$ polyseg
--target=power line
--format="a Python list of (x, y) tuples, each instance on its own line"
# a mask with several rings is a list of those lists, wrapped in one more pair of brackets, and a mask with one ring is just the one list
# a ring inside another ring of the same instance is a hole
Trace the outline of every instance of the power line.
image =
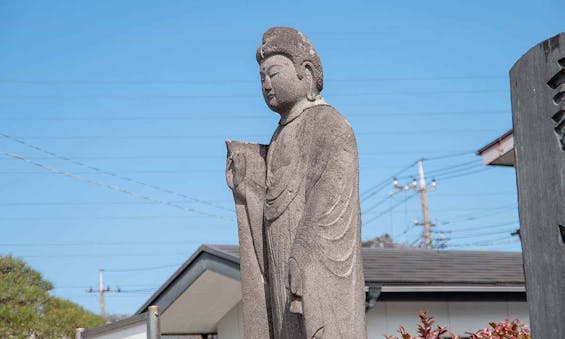
[(471, 234), (453, 237), (449, 237), (445, 240), (455, 241), (472, 238), (475, 239), (475, 238), (488, 237), (500, 235), (504, 235), (505, 234), (509, 236), (507, 237), (512, 237), (511, 232), (514, 230), (503, 230), (505, 231), (500, 230), (502, 231), (491, 232), (479, 234)]
[[(459, 208), (461, 207), (451, 208), (448, 207), (444, 208), (434, 208), (433, 210), (436, 212), (443, 212), (466, 211), (488, 211), (497, 210), (494, 212), (490, 212), (487, 214), (475, 214), (476, 212), (463, 214), (455, 217), (459, 219), (450, 219), (445, 221), (441, 221), (436, 224), (448, 225), (456, 221), (466, 221), (466, 217), (473, 217), (477, 216), (477, 218), (482, 218), (483, 216), (487, 216), (491, 213), (500, 213), (506, 211), (500, 211), (503, 209), (499, 207), (481, 207)], [(414, 213), (420, 211), (417, 209), (410, 209), (406, 212)], [(508, 210), (513, 209), (510, 207), (505, 207), (504, 210)], [(404, 211), (396, 211), (395, 213), (404, 213)], [(513, 208), (516, 208), (516, 205), (513, 205)], [(475, 220), (470, 218), (469, 220)]]
[(411, 168), (416, 164), (415, 160), (414, 162), (412, 162), (408, 165), (402, 168), (396, 172), (391, 176), (378, 183), (360, 194), (361, 200), (365, 200), (373, 196), (378, 192), (389, 185), (392, 180), (396, 177), (405, 172)]
[(417, 192), (416, 193), (415, 191), (413, 194), (400, 201), (389, 208), (382, 211), (368, 220), (363, 223), (366, 225), (372, 222), (401, 205), (419, 194)]
[[(391, 176), (363, 192), (360, 196), (363, 201), (368, 199), (373, 196), (380, 191), (388, 186), (393, 179), (406, 171), (415, 165), (417, 162), (416, 160), (409, 165), (403, 168)], [(424, 158), (424, 160), (436, 160), (457, 157), (473, 154), (469, 151), (465, 151), (463, 152), (457, 152), (436, 157), (432, 158)], [(431, 176), (437, 175), (434, 173), (443, 174), (443, 171), (466, 165), (472, 162), (463, 162), (465, 163), (460, 163), (431, 171), (432, 172)], [(379, 202), (382, 203), (382, 200)], [(427, 175), (430, 176), (430, 174)]]
[[(0, 207), (5, 207), (28, 206), (76, 206), (99, 205), (151, 205), (155, 203), (143, 201), (87, 201), (85, 202), (16, 202), (0, 203)], [(179, 203), (183, 201), (174, 201)]]
[(443, 181), (461, 177), (475, 174), (484, 172), (492, 169), (488, 167), (485, 168), (483, 168), (476, 170), (470, 171), (458, 174), (445, 177), (438, 177)]
[(12, 243), (0, 243), (0, 246), (11, 247), (74, 247), (81, 246), (79, 247), (96, 246), (109, 246), (140, 245), (144, 246), (147, 245), (178, 245), (197, 244), (201, 244), (201, 241), (192, 240), (178, 241), (136, 241), (132, 240), (130, 241), (111, 241), (107, 242), (95, 241), (53, 242), (39, 243), (24, 243), (20, 242)]
[[(224, 169), (218, 168), (214, 168), (212, 169), (204, 169), (182, 170), (121, 170), (120, 173), (137, 174), (175, 174), (198, 173), (208, 173), (216, 171), (224, 172)], [(1, 171), (0, 175), (17, 175), (21, 174), (30, 175), (47, 175), (51, 173), (28, 171)], [(98, 172), (92, 171), (79, 171), (73, 173), (81, 175), (86, 174), (95, 174)], [(227, 211), (234, 211), (230, 209), (217, 207), (215, 208), (223, 209)]]
[(120, 290), (121, 293), (125, 293), (140, 294), (150, 294), (157, 290), (158, 287), (153, 287), (149, 288), (140, 289), (124, 290)]
[(418, 226), (417, 224), (412, 224), (405, 228), (406, 229), (399, 234), (393, 236), (393, 240), (397, 240), (397, 239), (402, 237)]
[[(150, 295), (154, 292), (143, 292), (145, 293), (141, 293), (117, 294), (113, 295), (112, 298), (125, 299), (134, 299), (139, 301), (139, 299), (143, 297), (140, 296), (145, 296)], [(95, 297), (96, 296), (76, 295), (72, 295), (72, 299), (83, 299)]]
[(154, 253), (150, 254), (146, 253), (95, 253), (87, 254), (80, 252), (82, 253), (66, 254), (43, 254), (39, 255), (33, 254), (28, 255), (26, 254), (20, 254), (14, 255), (18, 257), (38, 259), (56, 259), (54, 258), (79, 259), (84, 260), (84, 258), (90, 258), (94, 259), (104, 257), (112, 258), (115, 257), (167, 257), (178, 256), (189, 257), (190, 253), (185, 252), (169, 253)]
[(496, 191), (498, 192), (469, 192), (447, 193), (438, 193), (434, 196), (439, 197), (462, 197), (466, 198), (470, 196), (492, 196), (509, 195), (517, 193), (514, 191), (508, 191), (502, 192)]
[(27, 142), (19, 138), (14, 137), (4, 133), (0, 132), (0, 136), (40, 152), (61, 160), (67, 161), (78, 166), (89, 169), (102, 174), (110, 176), (136, 184), (153, 189), (154, 190), (174, 195), (198, 203), (203, 204), (220, 209), (230, 211), (234, 211), (211, 202), (196, 198), (168, 189), (158, 186), (120, 175), (114, 172), (107, 171), (70, 158), (38, 146)]
[[(75, 80), (49, 79), (48, 80), (32, 79), (0, 79), (0, 84), (35, 85), (177, 85), (175, 84), (186, 85), (219, 84), (255, 84), (259, 83), (259, 79), (190, 79), (167, 79), (163, 80), (151, 79), (129, 80), (111, 80), (107, 79), (99, 80), (85, 79)], [(457, 75), (455, 76), (450, 75), (446, 76), (434, 76), (412, 77), (375, 77), (329, 78), (327, 82), (355, 82), (359, 81), (370, 82), (395, 81), (424, 81), (447, 80), (456, 80), (507, 79), (509, 76), (495, 75), (476, 76), (474, 75)]]
[(498, 207), (486, 208), (475, 208), (475, 210), (496, 210), (495, 212), (491, 212), (482, 214), (468, 214), (456, 216), (450, 219), (449, 221), (443, 222), (440, 224), (445, 225), (450, 224), (456, 222), (463, 222), (472, 221), (486, 217), (488, 217), (505, 212), (506, 210), (515, 209), (517, 208), (516, 204), (509, 204), (511, 205), (506, 205)]
[(365, 208), (362, 210), (365, 215), (369, 214), (379, 206), (380, 206), (388, 201), (392, 198), (392, 195), (389, 195), (384, 198), (378, 201), (374, 204), (367, 208)]
[[(152, 284), (150, 287), (147, 283), (143, 283), (135, 284), (128, 283), (124, 286), (127, 288), (131, 288), (148, 289), (154, 288)], [(75, 285), (58, 285), (53, 287), (55, 288), (53, 289), (84, 289), (84, 285), (79, 285), (81, 286)], [(107, 270), (104, 271), (107, 272)]]
[(476, 164), (472, 165), (466, 165), (466, 167), (457, 168), (449, 170), (447, 170), (439, 172), (432, 172), (431, 176), (443, 178), (454, 176), (465, 173), (472, 170), (484, 169), (484, 166), (480, 164)]
[(483, 241), (468, 243), (457, 244), (451, 245), (447, 245), (447, 247), (452, 248), (473, 247), (479, 247), (496, 246), (500, 246), (508, 244), (520, 243), (520, 240), (518, 238), (508, 239), (506, 236), (505, 238), (495, 239), (496, 240), (486, 241), (488, 242)]
[[(188, 116), (166, 116), (160, 115), (150, 116), (101, 116), (97, 115), (84, 117), (80, 116), (61, 116), (47, 117), (43, 116), (35, 117), (20, 117), (22, 116), (12, 117), (6, 116), (0, 118), (0, 121), (143, 121), (148, 120), (152, 121), (156, 120), (161, 121), (191, 121), (230, 120), (261, 119), (273, 119), (273, 117), (266, 114), (238, 114), (222, 115), (206, 113), (193, 113)], [(349, 118), (370, 117), (407, 116), (421, 116), (427, 118), (431, 116), (489, 115), (510, 114), (509, 110), (503, 110), (460, 111), (432, 111), (410, 112), (386, 112), (364, 113), (357, 114), (355, 113), (350, 113), (345, 116)]]
[[(15, 138), (31, 140), (36, 140), (40, 139), (47, 140), (75, 140), (106, 139), (122, 140), (141, 139), (154, 140), (158, 139), (167, 140), (192, 139), (220, 139), (222, 140), (226, 138), (226, 134), (218, 135), (207, 134), (209, 135), (72, 135), (68, 136), (52, 135), (41, 135), (19, 136)], [(446, 134), (478, 133), (483, 132), (497, 132), (499, 129), (460, 129), (458, 130), (445, 128), (447, 129), (415, 130), (395, 130), (397, 131), (386, 130), (362, 132), (354, 133), (358, 136), (389, 135), (412, 135), (416, 134), (423, 135)], [(263, 138), (267, 135), (247, 134), (243, 135), (232, 136), (232, 138)]]
[(35, 166), (56, 174), (60, 175), (82, 182), (91, 184), (129, 195), (141, 199), (153, 202), (159, 204), (173, 207), (214, 218), (233, 221), (234, 219), (212, 213), (202, 211), (175, 203), (170, 201), (165, 201), (154, 198), (125, 189), (118, 186), (91, 179), (60, 170), (50, 166), (44, 165), (35, 161), (33, 161), (21, 155), (2, 152), (0, 154), (19, 160), (23, 161)]
[(479, 161), (475, 160), (471, 160), (471, 161), (462, 162), (462, 163), (453, 164), (443, 167), (435, 169), (432, 170), (428, 172), (429, 174), (434, 176), (450, 174), (453, 172), (456, 172), (464, 170), (469, 169), (478, 165), (482, 167), (481, 163)]
[(454, 233), (470, 233), (483, 230), (487, 230), (494, 229), (502, 227), (506, 227), (510, 225), (519, 225), (519, 221), (518, 220), (514, 220), (514, 221), (498, 223), (495, 224), (485, 225), (477, 227), (467, 227), (464, 229), (458, 229), (446, 231), (443, 232)]
[(106, 272), (117, 273), (137, 272), (142, 271), (146, 271), (159, 270), (176, 267), (178, 268), (183, 263), (177, 263), (179, 264), (175, 264), (156, 266), (146, 267), (130, 268), (110, 269), (105, 269)]
[[(257, 96), (253, 94), (203, 94), (181, 95), (159, 95), (144, 94), (140, 95), (84, 95), (80, 96), (76, 95), (0, 95), (0, 99), (90, 99), (92, 98), (118, 100), (159, 99), (174, 100), (201, 99), (246, 99), (251, 98), (255, 99)], [(480, 94), (503, 93), (507, 93), (508, 89), (475, 89), (471, 90), (444, 90), (400, 91), (357, 92), (355, 93), (335, 93), (332, 97), (349, 97), (372, 96), (409, 96), (422, 95), (445, 94)]]
[(7, 221), (48, 221), (71, 220), (134, 220), (157, 219), (185, 219), (188, 217), (186, 216), (156, 215), (142, 215), (138, 216), (76, 216), (64, 217), (60, 216), (56, 217), (0, 217), (0, 220)]
[[(184, 154), (162, 155), (158, 155), (152, 154), (154, 155), (68, 155), (67, 157), (77, 160), (132, 160), (155, 159), (159, 159), (163, 160), (170, 159), (219, 159), (224, 160), (225, 154), (217, 155), (188, 155)], [(420, 150), (411, 150), (409, 151), (390, 151), (368, 152), (362, 152), (358, 155), (362, 157), (373, 156), (387, 156), (399, 154), (418, 154), (423, 152), (444, 154), (445, 150), (438, 151)], [(51, 160), (53, 157), (38, 156), (29, 158), (33, 160)], [(4, 158), (0, 158), (0, 160), (8, 161), (12, 159)]]
[[(95, 155), (91, 156), (87, 155), (80, 155), (78, 156), (67, 156), (70, 158), (77, 160), (130, 160), (153, 159), (217, 159), (221, 157), (217, 156), (206, 156), (200, 155), (196, 156), (184, 155), (151, 155), (133, 156), (121, 155), (117, 156), (113, 156), (103, 155), (104, 156)], [(51, 156), (49, 157), (29, 157), (33, 160), (51, 160), (54, 158)], [(8, 159), (1, 159), (4, 160), (10, 160)]]
[(449, 154), (441, 156), (433, 157), (427, 157), (422, 160), (428, 161), (441, 160), (443, 160), (444, 159), (458, 157), (468, 155), (472, 155), (474, 154), (474, 150), (468, 150), (470, 151), (456, 152), (458, 153)]

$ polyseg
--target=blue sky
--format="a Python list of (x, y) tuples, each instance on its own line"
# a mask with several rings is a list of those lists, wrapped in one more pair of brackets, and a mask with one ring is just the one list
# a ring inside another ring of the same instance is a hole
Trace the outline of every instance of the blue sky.
[[(517, 227), (517, 215), (514, 170), (506, 168), (485, 169), (473, 152), (511, 128), (511, 117), (508, 72), (513, 63), (533, 45), (564, 30), (556, 1), (471, 1), (335, 2), (167, 1), (72, 2), (0, 1), (0, 228), (0, 253), (20, 256), (56, 284), (54, 292), (98, 312), (97, 295), (84, 293), (84, 289), (97, 286), (98, 268), (106, 269), (106, 283), (125, 292), (107, 295), (107, 313), (133, 313), (201, 243), (237, 243), (237, 235), (232, 200), (224, 180), (225, 138), (267, 143), (279, 119), (266, 108), (261, 95), (255, 52), (264, 31), (272, 26), (283, 25), (298, 28), (312, 40), (322, 58), (325, 74), (324, 98), (347, 117), (357, 134), (360, 156), (361, 192), (376, 192), (363, 198), (363, 239), (389, 233), (399, 242), (414, 243), (422, 231), (412, 223), (421, 218), (418, 198), (403, 192), (390, 197), (390, 177), (398, 171), (401, 182), (409, 182), (416, 173), (415, 160), (425, 158), (425, 171), (438, 180), (437, 190), (429, 195), (430, 214), (438, 237), (444, 235), (451, 250), (521, 250), (509, 233)], [(4, 155), (7, 153), (24, 157), (27, 161)]]

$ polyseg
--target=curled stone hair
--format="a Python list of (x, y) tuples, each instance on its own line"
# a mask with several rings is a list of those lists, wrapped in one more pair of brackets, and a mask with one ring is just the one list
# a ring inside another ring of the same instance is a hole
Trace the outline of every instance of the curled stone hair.
[(321, 92), (323, 88), (323, 73), (320, 59), (312, 43), (300, 32), (295, 29), (288, 27), (272, 27), (264, 33), (261, 46), (257, 49), (256, 58), (259, 63), (268, 57), (274, 55), (283, 55), (289, 58), (293, 63), (296, 69), (299, 79), (302, 79), (304, 75), (303, 67), (302, 66), (304, 62), (310, 62), (312, 66), (313, 75), (317, 90)]

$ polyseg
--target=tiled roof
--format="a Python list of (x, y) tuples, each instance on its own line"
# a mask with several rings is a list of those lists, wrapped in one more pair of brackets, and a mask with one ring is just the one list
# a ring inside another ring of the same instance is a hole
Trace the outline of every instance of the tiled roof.
[[(521, 253), (515, 252), (459, 251), (431, 251), (419, 249), (391, 248), (363, 248), (363, 256), (365, 279), (367, 283), (385, 283), (389, 285), (411, 285), (416, 284), (439, 285), (443, 284), (472, 285), (524, 285), (524, 278)], [(234, 245), (205, 245), (204, 247), (220, 252), (228, 258), (239, 263), (239, 247)]]

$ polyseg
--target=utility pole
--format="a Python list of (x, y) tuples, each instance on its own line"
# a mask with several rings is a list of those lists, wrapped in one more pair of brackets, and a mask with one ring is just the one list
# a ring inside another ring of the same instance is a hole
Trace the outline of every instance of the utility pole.
[[(426, 249), (431, 250), (432, 248), (431, 223), (430, 225), (427, 198), (427, 189), (423, 165), (423, 160), (419, 159), (418, 163), (419, 189), (422, 209), (423, 221), (424, 233), (423, 231), (424, 240), (424, 244)], [(430, 186), (435, 188), (435, 181), (432, 181), (432, 186)]]
[(90, 288), (85, 292), (90, 293), (99, 293), (99, 299), (100, 313), (101, 317), (105, 318), (105, 294), (111, 292), (117, 292), (117, 293), (121, 292), (120, 288), (115, 289), (117, 290), (112, 290), (109, 286), (105, 287), (104, 286), (104, 277), (103, 275), (104, 269), (99, 269), (99, 287), (97, 290)]
[(431, 229), (432, 225), (430, 221), (428, 208), (427, 193), (428, 190), (433, 191), (436, 187), (436, 182), (434, 178), (431, 182), (431, 186), (427, 186), (423, 164), (423, 158), (417, 161), (418, 169), (418, 180), (413, 179), (411, 185), (398, 185), (398, 181), (395, 177), (392, 184), (397, 191), (413, 190), (419, 192), (420, 196), (423, 220), (420, 224), (424, 227), (422, 235), (424, 247), (429, 250), (433, 249), (432, 240), (432, 234)]

